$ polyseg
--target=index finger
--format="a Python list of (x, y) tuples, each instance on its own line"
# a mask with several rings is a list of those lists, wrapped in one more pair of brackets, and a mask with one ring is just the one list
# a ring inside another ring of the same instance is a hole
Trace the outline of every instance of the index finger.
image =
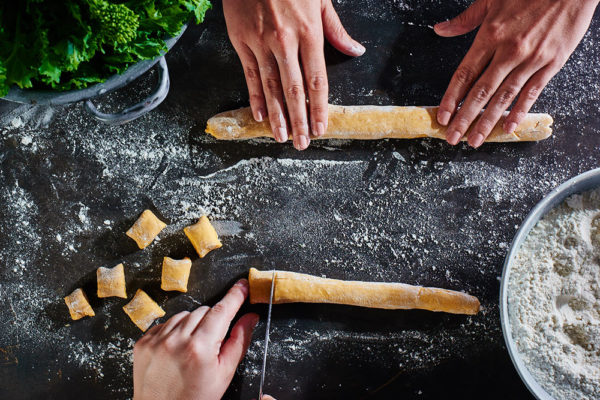
[(219, 344), (225, 337), (232, 321), (247, 297), (249, 290), (248, 280), (242, 278), (231, 287), (223, 299), (213, 306), (200, 323), (191, 336), (203, 336)]

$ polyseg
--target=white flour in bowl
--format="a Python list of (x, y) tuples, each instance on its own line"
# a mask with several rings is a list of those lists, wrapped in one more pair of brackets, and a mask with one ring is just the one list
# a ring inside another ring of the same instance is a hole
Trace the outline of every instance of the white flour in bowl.
[(573, 195), (541, 219), (531, 231), (520, 248), (509, 276), (508, 299), (508, 308), (513, 337), (524, 363), (540, 385), (556, 399), (600, 399), (600, 188), (580, 195)]

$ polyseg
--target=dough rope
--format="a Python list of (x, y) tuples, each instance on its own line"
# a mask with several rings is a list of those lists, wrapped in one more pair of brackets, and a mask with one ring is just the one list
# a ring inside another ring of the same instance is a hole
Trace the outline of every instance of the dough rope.
[[(275, 271), (275, 278), (273, 304), (277, 304), (297, 302), (314, 303), (328, 303), (387, 309), (420, 309), (458, 314), (477, 314), (480, 307), (479, 301), (476, 297), (460, 292), (443, 289), (415, 286), (399, 283), (351, 281), (345, 281), (318, 277), (299, 273), (283, 271)], [(259, 271), (252, 267), (249, 272), (250, 303), (269, 303), (269, 298), (273, 271)]]
[[(428, 137), (445, 139), (446, 127), (439, 125), (436, 119), (437, 107), (363, 106), (345, 106), (329, 105), (329, 120), (326, 135), (315, 139), (344, 139), (367, 140), (393, 138), (410, 139)], [(206, 132), (218, 139), (225, 140), (233, 140), (248, 139), (260, 137), (273, 137), (269, 123), (268, 118), (262, 122), (256, 122), (249, 107), (220, 113), (210, 118), (207, 123)], [(505, 114), (493, 129), (485, 142), (504, 142), (537, 141), (548, 138), (552, 133), (551, 127), (553, 120), (549, 114), (528, 113), (513, 134), (508, 134), (503, 131), (502, 125), (507, 114)]]

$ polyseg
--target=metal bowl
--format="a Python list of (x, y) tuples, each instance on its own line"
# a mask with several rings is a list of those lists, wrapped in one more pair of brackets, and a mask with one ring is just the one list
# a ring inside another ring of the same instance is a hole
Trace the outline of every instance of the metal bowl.
[[(11, 87), (7, 95), (1, 99), (14, 102), (41, 105), (60, 105), (84, 101), (87, 109), (96, 119), (106, 123), (116, 125), (125, 123), (136, 119), (155, 108), (166, 98), (170, 85), (169, 75), (167, 66), (163, 53), (154, 59), (141, 61), (129, 67), (124, 73), (111, 76), (104, 82), (95, 84), (85, 88), (65, 91), (21, 89), (15, 85)], [(125, 86), (146, 72), (158, 62), (158, 82), (156, 87), (146, 99), (115, 114), (108, 114), (100, 112), (90, 100), (96, 97)], [(187, 28), (187, 23), (176, 36), (164, 39), (168, 51), (172, 48)]]
[(513, 336), (508, 311), (508, 285), (512, 265), (521, 245), (530, 231), (541, 218), (571, 195), (595, 189), (600, 187), (600, 167), (579, 175), (567, 181), (554, 189), (539, 202), (528, 215), (515, 236), (505, 260), (501, 282), (500, 295), (500, 311), (502, 331), (510, 357), (522, 380), (533, 395), (539, 400), (555, 400), (552, 396), (545, 391), (529, 372), (518, 351)]

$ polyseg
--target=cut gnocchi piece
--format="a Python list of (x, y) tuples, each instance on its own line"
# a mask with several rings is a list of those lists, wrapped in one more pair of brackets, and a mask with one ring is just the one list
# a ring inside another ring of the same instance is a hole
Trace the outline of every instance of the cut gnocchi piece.
[(202, 216), (196, 224), (184, 228), (184, 232), (191, 242), (200, 257), (202, 258), (212, 250), (222, 247), (222, 244), (219, 240), (215, 230), (206, 216)]
[(124, 311), (138, 328), (145, 332), (152, 324), (156, 319), (165, 315), (164, 310), (147, 294), (143, 290), (138, 289), (135, 295), (130, 302), (123, 306)]
[(157, 217), (149, 210), (144, 210), (140, 217), (126, 233), (131, 238), (135, 241), (140, 249), (146, 248), (167, 225)]
[(124, 265), (121, 263), (112, 268), (101, 267), (97, 269), (97, 294), (98, 298), (113, 297), (127, 298), (126, 289), (124, 270)]
[(73, 320), (78, 320), (87, 316), (94, 317), (95, 313), (90, 305), (87, 297), (81, 288), (77, 288), (69, 295), (64, 298), (66, 304), (69, 310), (70, 315)]
[(162, 266), (161, 289), (165, 291), (174, 291), (187, 292), (187, 285), (190, 273), (192, 263), (190, 258), (186, 257), (181, 260), (173, 259), (169, 257), (164, 257)]

